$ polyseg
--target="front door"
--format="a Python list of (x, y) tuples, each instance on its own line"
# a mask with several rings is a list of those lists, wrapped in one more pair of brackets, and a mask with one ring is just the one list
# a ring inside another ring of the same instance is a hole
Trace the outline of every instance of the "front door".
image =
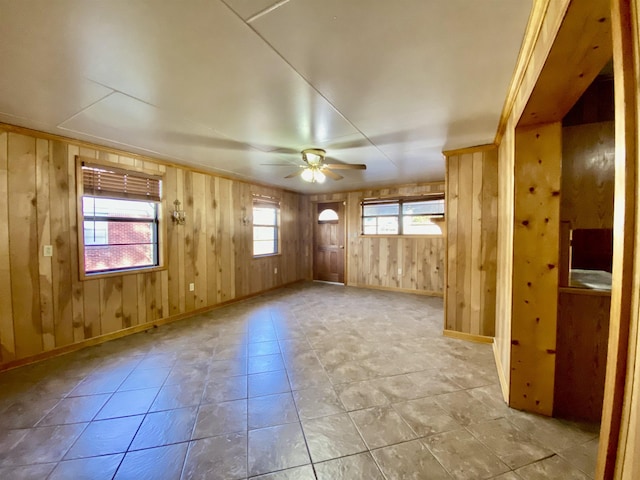
[(344, 206), (342, 202), (333, 202), (329, 203), (318, 203), (314, 217), (314, 279), (333, 282), (344, 283)]

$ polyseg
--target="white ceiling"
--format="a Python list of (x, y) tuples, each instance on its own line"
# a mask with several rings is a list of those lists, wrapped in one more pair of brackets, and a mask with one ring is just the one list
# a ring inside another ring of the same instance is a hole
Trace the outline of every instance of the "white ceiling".
[[(441, 180), (445, 177), (442, 150), (492, 143), (533, 0), (0, 0), (0, 121), (71, 137), (302, 192), (343, 191), (371, 186)], [(312, 185), (297, 178), (283, 179), (301, 163), (299, 150), (310, 147), (324, 147), (332, 163), (366, 163), (367, 171), (340, 170), (345, 179)], [(289, 162), (291, 167), (262, 165)]]

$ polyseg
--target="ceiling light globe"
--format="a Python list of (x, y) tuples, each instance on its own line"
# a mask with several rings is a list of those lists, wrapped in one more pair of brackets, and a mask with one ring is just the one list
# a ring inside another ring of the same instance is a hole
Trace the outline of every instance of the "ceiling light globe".
[(314, 178), (314, 173), (311, 169), (305, 168), (302, 173), (301, 176), (302, 179), (307, 182), (313, 182)]
[(326, 179), (326, 178), (325, 174), (320, 171), (316, 171), (315, 174), (315, 178), (316, 182), (320, 183), (324, 183)]

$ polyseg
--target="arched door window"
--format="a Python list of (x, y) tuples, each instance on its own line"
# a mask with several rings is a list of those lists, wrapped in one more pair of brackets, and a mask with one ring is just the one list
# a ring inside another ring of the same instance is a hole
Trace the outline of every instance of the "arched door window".
[(338, 213), (335, 210), (331, 209), (323, 209), (318, 216), (318, 223), (338, 223), (339, 219)]

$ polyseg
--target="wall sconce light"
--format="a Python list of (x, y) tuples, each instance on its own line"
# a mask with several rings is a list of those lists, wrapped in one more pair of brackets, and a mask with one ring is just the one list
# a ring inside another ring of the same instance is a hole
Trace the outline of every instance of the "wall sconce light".
[(241, 219), (242, 224), (245, 226), (249, 225), (251, 222), (250, 217), (249, 219), (246, 212), (247, 212), (246, 206), (245, 208), (244, 205), (241, 209), (243, 213)]
[(186, 214), (184, 210), (180, 210), (180, 208), (181, 202), (176, 199), (173, 203), (174, 203), (174, 210), (172, 213), (172, 218), (173, 222), (179, 225), (184, 225), (186, 220)]

